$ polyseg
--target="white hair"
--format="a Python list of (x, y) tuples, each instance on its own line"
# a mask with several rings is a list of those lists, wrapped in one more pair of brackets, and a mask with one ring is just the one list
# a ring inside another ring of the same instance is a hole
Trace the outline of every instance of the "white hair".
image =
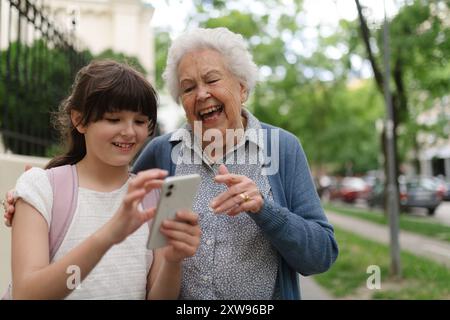
[(163, 74), (163, 78), (168, 88), (169, 92), (177, 103), (179, 101), (180, 89), (177, 69), (178, 65), (185, 54), (202, 49), (213, 49), (222, 55), (225, 61), (225, 65), (232, 74), (237, 77), (242, 84), (247, 88), (247, 97), (249, 93), (256, 85), (258, 69), (250, 53), (247, 48), (247, 44), (241, 35), (232, 32), (226, 28), (221, 27), (219, 28), (197, 28), (181, 35), (173, 41), (168, 52), (167, 63), (166, 68)]

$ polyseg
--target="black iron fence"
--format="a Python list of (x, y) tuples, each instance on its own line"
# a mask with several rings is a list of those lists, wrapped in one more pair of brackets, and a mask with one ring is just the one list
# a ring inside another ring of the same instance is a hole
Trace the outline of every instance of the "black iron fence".
[(43, 156), (48, 155), (51, 149), (57, 142), (57, 136), (50, 120), (50, 114), (57, 109), (59, 103), (68, 92), (77, 70), (87, 62), (88, 55), (78, 51), (75, 46), (73, 34), (61, 32), (49, 18), (48, 12), (44, 6), (46, 1), (20, 0), (0, 0), (0, 130), (4, 147), (16, 154), (36, 155)]

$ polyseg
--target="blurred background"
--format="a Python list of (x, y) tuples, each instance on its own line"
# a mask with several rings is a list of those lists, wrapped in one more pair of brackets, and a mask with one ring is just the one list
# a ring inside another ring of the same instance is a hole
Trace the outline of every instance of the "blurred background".
[[(308, 299), (450, 299), (450, 11), (450, 0), (227, 0), (190, 1), (168, 0), (0, 0), (0, 196), (13, 187), (25, 164), (43, 166), (48, 159), (59, 152), (57, 137), (49, 116), (68, 92), (76, 71), (94, 58), (113, 58), (134, 65), (157, 87), (160, 97), (158, 134), (173, 130), (184, 121), (184, 112), (169, 97), (161, 77), (171, 39), (192, 27), (226, 27), (243, 35), (259, 68), (259, 83), (246, 105), (260, 120), (286, 129), (298, 137), (307, 155), (317, 189), (329, 219), (334, 224), (341, 252), (337, 262), (329, 272), (312, 278), (302, 278), (303, 296)], [(391, 98), (393, 115), (391, 124), (395, 146), (395, 165), (400, 209), (398, 234), (400, 246), (400, 272), (393, 267), (386, 196), (387, 146), (385, 142), (387, 117), (385, 96), (388, 92)], [(10, 230), (2, 225), (0, 229), (0, 290), (6, 287), (10, 277)], [(371, 285), (373, 280), (370, 266), (377, 266), (380, 276), (380, 285)]]

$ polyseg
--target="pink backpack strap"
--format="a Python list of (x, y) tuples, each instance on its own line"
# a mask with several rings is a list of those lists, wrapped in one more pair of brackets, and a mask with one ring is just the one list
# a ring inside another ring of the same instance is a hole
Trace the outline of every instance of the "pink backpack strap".
[(160, 193), (159, 189), (154, 189), (145, 195), (142, 202), (143, 208), (144, 209), (148, 209), (152, 207), (156, 207), (158, 203)]
[(65, 236), (70, 225), (77, 206), (78, 186), (78, 177), (75, 165), (64, 165), (47, 170), (47, 174), (53, 191), (53, 199), (52, 216), (49, 233), (49, 241), (50, 259), (52, 259), (59, 248)]
[[(160, 194), (160, 190), (158, 189), (154, 189), (145, 195), (145, 196), (142, 201), (142, 205), (144, 210), (148, 209), (152, 207), (157, 207), (158, 202)], [(152, 219), (148, 221), (148, 225), (150, 231), (151, 229), (153, 219)]]

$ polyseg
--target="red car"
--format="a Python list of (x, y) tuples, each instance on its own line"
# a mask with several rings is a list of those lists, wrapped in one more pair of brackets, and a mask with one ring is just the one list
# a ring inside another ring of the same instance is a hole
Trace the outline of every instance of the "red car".
[(358, 199), (367, 199), (370, 193), (370, 187), (362, 178), (354, 177), (346, 177), (342, 179), (339, 185), (338, 191), (339, 199), (340, 197), (343, 201), (351, 203)]

